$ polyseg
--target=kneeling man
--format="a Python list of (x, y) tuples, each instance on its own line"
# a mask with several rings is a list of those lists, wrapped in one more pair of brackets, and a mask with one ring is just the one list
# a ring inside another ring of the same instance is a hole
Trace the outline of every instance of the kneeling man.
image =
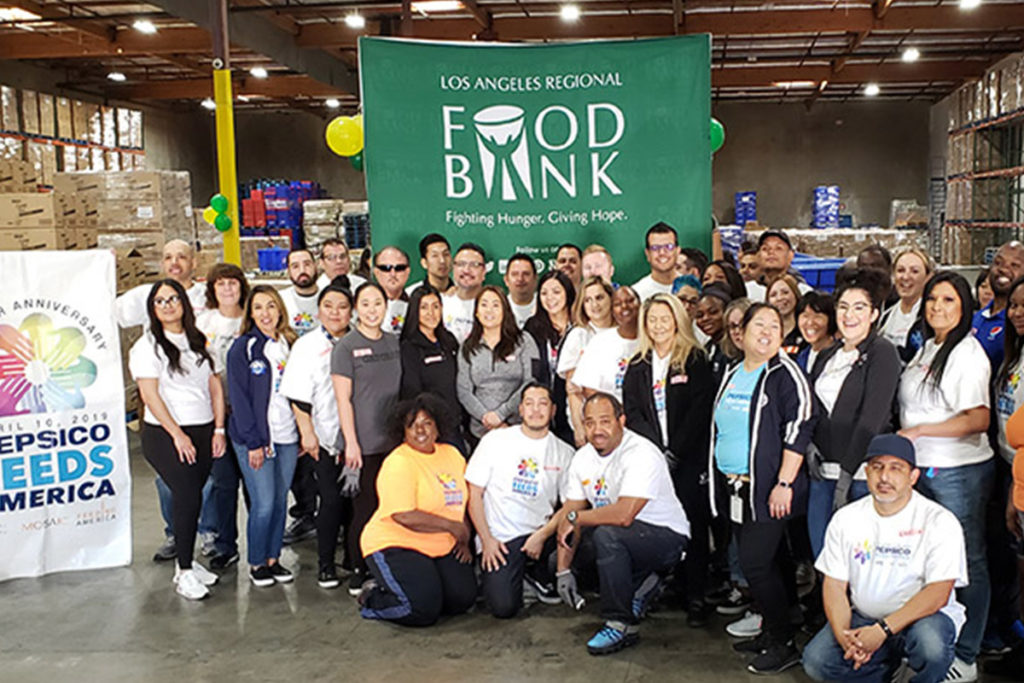
[(912, 489), (919, 477), (913, 443), (900, 435), (886, 434), (873, 437), (867, 452), (866, 477), (871, 495), (841, 508), (831, 520), (816, 568), (824, 574), (823, 600), (829, 623), (808, 644), (803, 653), (803, 668), (812, 679), (834, 681), (889, 680), (905, 657), (914, 674), (913, 683), (943, 681), (953, 660), (955, 639), (965, 619), (965, 608), (956, 601), (953, 589), (967, 584), (966, 554), (962, 529), (954, 514)]

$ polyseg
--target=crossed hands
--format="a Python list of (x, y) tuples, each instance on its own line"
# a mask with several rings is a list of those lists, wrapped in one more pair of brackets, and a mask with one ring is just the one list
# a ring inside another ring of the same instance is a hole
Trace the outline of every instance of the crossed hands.
[(887, 637), (883, 629), (876, 623), (853, 629), (846, 629), (842, 630), (838, 643), (844, 651), (844, 659), (853, 661), (854, 670), (858, 670), (862, 666), (868, 662)]

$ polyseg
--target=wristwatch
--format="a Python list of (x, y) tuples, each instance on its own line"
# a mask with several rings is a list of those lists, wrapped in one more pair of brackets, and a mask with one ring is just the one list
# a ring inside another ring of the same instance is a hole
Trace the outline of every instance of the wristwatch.
[(566, 518), (569, 523), (576, 525), (578, 518), (578, 512), (575, 510), (573, 510), (568, 513)]
[(788, 489), (790, 489), (792, 486), (791, 482), (783, 481), (784, 480), (779, 480), (776, 485), (783, 488)]
[(879, 619), (876, 623), (881, 627), (887, 637), (891, 637), (894, 635), (891, 629), (887, 623), (884, 618), (883, 619)]

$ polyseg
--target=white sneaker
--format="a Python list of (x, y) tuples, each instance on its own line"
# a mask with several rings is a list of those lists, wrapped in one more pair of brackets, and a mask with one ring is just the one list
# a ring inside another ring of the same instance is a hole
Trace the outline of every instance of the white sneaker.
[(177, 573), (174, 578), (174, 583), (178, 594), (190, 600), (201, 600), (209, 595), (209, 590), (196, 575), (195, 570), (184, 570)]
[(977, 663), (968, 664), (963, 661), (959, 657), (955, 657), (943, 681), (954, 681), (960, 683), (970, 683), (978, 680), (978, 672)]
[(201, 554), (205, 557), (213, 556), (216, 552), (216, 548), (215, 544), (217, 536), (215, 532), (203, 532), (199, 534)]
[(206, 586), (211, 586), (216, 584), (219, 580), (219, 576), (203, 566), (198, 562), (193, 561), (192, 569), (198, 579)]
[(743, 618), (731, 623), (726, 626), (726, 630), (729, 635), (739, 638), (745, 638), (756, 637), (761, 634), (762, 628), (762, 615), (748, 610)]

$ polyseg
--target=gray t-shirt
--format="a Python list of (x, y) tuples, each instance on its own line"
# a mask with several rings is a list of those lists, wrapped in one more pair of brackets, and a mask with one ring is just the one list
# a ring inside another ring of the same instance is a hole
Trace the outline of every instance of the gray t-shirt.
[(358, 329), (354, 329), (335, 344), (331, 357), (331, 373), (349, 378), (352, 382), (351, 400), (353, 407), (356, 431), (360, 448), (364, 454), (385, 454), (398, 444), (388, 437), (385, 426), (389, 412), (398, 400), (401, 375), (400, 347), (397, 337), (384, 332), (380, 340), (372, 340), (363, 335)]

